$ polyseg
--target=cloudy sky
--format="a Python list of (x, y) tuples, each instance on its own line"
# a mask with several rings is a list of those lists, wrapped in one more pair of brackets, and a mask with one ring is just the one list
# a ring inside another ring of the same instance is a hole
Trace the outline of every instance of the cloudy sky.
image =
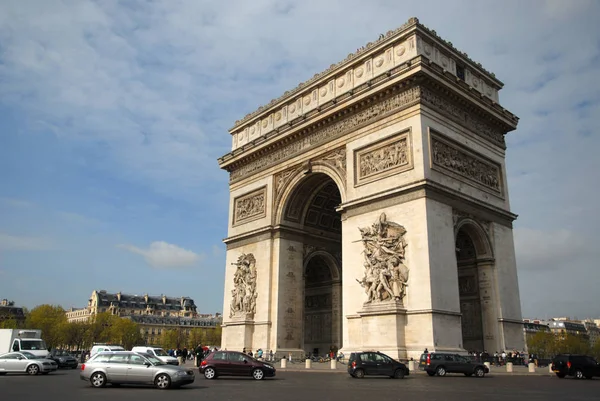
[(195, 298), (202, 312), (222, 311), (228, 192), (228, 175), (218, 168), (216, 158), (228, 152), (231, 141), (227, 130), (238, 119), (414, 16), (494, 73), (505, 83), (500, 102), (521, 118), (518, 130), (509, 134), (507, 160), (512, 209), (520, 216), (514, 227), (524, 316), (599, 317), (600, 260), (598, 202), (599, 186), (600, 46), (600, 3), (594, 0), (467, 1), (329, 0), (120, 1), (102, 0), (3, 0), (0, 7), (0, 296), (29, 307), (45, 302), (83, 307), (93, 288), (134, 293), (185, 295)]

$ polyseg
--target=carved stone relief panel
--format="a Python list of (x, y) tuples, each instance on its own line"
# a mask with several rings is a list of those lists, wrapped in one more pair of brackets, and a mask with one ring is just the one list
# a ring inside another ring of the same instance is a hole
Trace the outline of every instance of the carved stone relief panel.
[(501, 170), (499, 165), (468, 149), (463, 146), (448, 139), (442, 139), (440, 135), (430, 132), (430, 139), (431, 168), (438, 171), (464, 181), (478, 188), (494, 194), (499, 197), (503, 197)]
[(361, 280), (357, 280), (364, 289), (367, 296), (366, 304), (387, 301), (402, 301), (406, 293), (409, 277), (409, 268), (404, 264), (405, 258), (405, 250), (407, 243), (404, 237), (406, 230), (403, 226), (387, 220), (385, 213), (382, 213), (377, 221), (369, 227), (359, 229), (364, 250), (365, 259), (364, 263), (365, 271), (364, 276)]
[(237, 225), (261, 218), (266, 216), (266, 186), (265, 186), (246, 194), (235, 198), (234, 203), (234, 208), (233, 225)]
[(257, 270), (255, 265), (256, 261), (253, 253), (240, 255), (236, 263), (232, 264), (236, 266), (236, 271), (233, 279), (234, 283), (234, 287), (232, 291), (232, 298), (229, 316), (233, 318), (237, 317), (244, 318), (252, 318), (256, 311), (256, 300), (258, 296), (256, 289)]
[(395, 134), (382, 140), (359, 149), (354, 152), (354, 164), (355, 168), (354, 177), (355, 186), (357, 186), (399, 173), (413, 168), (410, 135), (410, 131), (405, 131), (400, 134)]

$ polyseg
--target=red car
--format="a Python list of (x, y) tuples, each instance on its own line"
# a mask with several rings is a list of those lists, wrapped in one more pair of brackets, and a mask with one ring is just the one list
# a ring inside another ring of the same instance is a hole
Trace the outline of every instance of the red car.
[(268, 363), (260, 361), (240, 352), (232, 351), (215, 351), (206, 357), (201, 363), (199, 370), (202, 375), (207, 379), (214, 379), (220, 376), (245, 376), (252, 377), (257, 380), (261, 380), (267, 377), (274, 377), (276, 373), (275, 367)]

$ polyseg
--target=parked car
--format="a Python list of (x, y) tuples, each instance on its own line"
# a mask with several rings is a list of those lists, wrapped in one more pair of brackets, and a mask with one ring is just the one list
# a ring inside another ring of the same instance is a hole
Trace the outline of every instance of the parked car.
[(352, 352), (348, 361), (348, 373), (355, 378), (362, 378), (366, 375), (383, 375), (395, 378), (401, 379), (410, 374), (408, 367), (404, 364), (380, 352), (372, 351), (366, 352)]
[(166, 363), (172, 365), (179, 365), (177, 358), (168, 355), (163, 349), (158, 347), (141, 346), (137, 346), (132, 348), (132, 352), (137, 352), (146, 353), (154, 356)]
[(50, 359), (41, 358), (27, 351), (22, 352), (13, 352), (0, 355), (0, 375), (3, 375), (7, 373), (27, 373), (30, 375), (47, 374), (58, 369), (57, 363)]
[(94, 344), (90, 352), (90, 358), (97, 353), (101, 352), (112, 351), (125, 351), (125, 349), (121, 346), (117, 345), (105, 344)]
[(563, 379), (566, 376), (572, 376), (577, 379), (585, 378), (590, 379), (594, 377), (600, 377), (600, 366), (596, 360), (591, 356), (570, 354), (560, 354), (555, 356), (552, 362), (552, 371), (555, 372), (556, 376)]
[(177, 387), (195, 382), (195, 375), (193, 371), (179, 366), (168, 365), (152, 355), (127, 351), (99, 352), (81, 366), (80, 379), (89, 381), (92, 386), (98, 388), (103, 387), (108, 383), (113, 385), (128, 384), (142, 384), (153, 385), (160, 389), (167, 389), (171, 387)]
[(78, 366), (78, 362), (76, 358), (68, 352), (59, 350), (51, 354), (49, 359), (51, 359), (57, 363), (58, 368), (66, 367), (67, 368), (76, 369)]
[(485, 374), (489, 373), (489, 368), (483, 364), (477, 362), (473, 362), (469, 359), (457, 354), (432, 352), (422, 354), (419, 363), (419, 369), (424, 371), (430, 376), (444, 376), (448, 373), (456, 373), (463, 374), (466, 376), (473, 376), (481, 378), (485, 376)]
[(234, 351), (215, 351), (207, 356), (201, 363), (199, 370), (202, 375), (207, 379), (215, 379), (220, 376), (245, 376), (252, 377), (257, 380), (261, 380), (267, 377), (273, 377), (277, 374), (274, 366), (265, 362), (257, 360), (243, 353)]

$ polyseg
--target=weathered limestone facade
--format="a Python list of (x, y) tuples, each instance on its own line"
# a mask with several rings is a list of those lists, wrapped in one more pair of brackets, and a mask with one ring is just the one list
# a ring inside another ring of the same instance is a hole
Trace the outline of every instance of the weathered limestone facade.
[(512, 228), (516, 216), (510, 212), (505, 167), (505, 134), (517, 128), (518, 118), (500, 106), (498, 94), (503, 84), (491, 74), (414, 19), (367, 46), (236, 123), (232, 130), (232, 151), (218, 160), (221, 167), (230, 173), (230, 207), (222, 346), (228, 349), (259, 348), (281, 353), (328, 352), (331, 347), (345, 352), (374, 348), (396, 357), (416, 357), (425, 349), (443, 351), (524, 349), (521, 313)]

